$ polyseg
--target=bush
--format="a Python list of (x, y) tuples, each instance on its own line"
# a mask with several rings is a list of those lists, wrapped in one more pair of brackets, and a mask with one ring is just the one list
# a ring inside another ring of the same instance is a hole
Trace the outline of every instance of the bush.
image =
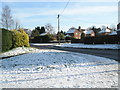
[(44, 36), (37, 36), (33, 38), (35, 39), (31, 39), (31, 42), (34, 43), (46, 43), (50, 42), (52, 36), (49, 34), (48, 34)]
[(29, 45), (29, 36), (25, 33), (26, 32), (22, 29), (18, 30), (19, 31), (15, 30), (11, 31), (14, 33), (12, 33), (13, 37), (13, 48), (25, 46), (28, 47)]
[(25, 47), (29, 47), (30, 46), (29, 43), (29, 37), (27, 33), (26, 35), (26, 32), (22, 29), (18, 30), (21, 32), (22, 36), (22, 40), (23, 44)]
[(12, 32), (5, 29), (1, 29), (0, 30), (2, 30), (2, 52), (5, 51), (6, 51), (12, 48)]
[(71, 37), (65, 37), (65, 40), (71, 40)]

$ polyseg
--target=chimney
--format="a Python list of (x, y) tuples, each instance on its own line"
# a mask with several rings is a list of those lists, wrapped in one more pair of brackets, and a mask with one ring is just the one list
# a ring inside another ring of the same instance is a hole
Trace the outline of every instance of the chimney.
[(79, 25), (78, 30), (79, 31), (81, 31), (81, 27)]

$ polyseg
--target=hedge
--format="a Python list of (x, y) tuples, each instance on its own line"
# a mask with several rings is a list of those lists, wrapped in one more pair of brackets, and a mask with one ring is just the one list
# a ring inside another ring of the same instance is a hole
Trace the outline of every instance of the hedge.
[(83, 39), (71, 39), (71, 43), (83, 43)]
[(39, 36), (33, 37), (35, 38), (30, 40), (32, 44), (33, 43), (46, 43), (50, 42), (51, 38), (51, 36), (50, 35), (47, 35), (43, 36)]
[(10, 31), (5, 29), (0, 29), (1, 31), (0, 32), (2, 32), (2, 44), (1, 42), (2, 48), (2, 52), (9, 50), (13, 48), (24, 46), (28, 47), (29, 45), (29, 37), (25, 32), (23, 29), (18, 30), (14, 30)]
[(83, 41), (84, 44), (94, 44), (92, 43), (97, 44), (118, 44), (120, 41), (120, 36), (116, 35), (110, 35), (112, 36), (107, 35), (106, 36), (102, 36), (92, 37), (85, 37)]
[(2, 52), (5, 51), (10, 50), (12, 47), (12, 32), (5, 29), (1, 29), (0, 30), (2, 30)]

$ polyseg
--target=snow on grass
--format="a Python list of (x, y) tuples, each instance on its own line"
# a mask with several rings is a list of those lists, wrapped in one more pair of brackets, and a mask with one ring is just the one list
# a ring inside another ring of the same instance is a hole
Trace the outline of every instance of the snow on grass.
[(26, 53), (34, 52), (38, 52), (39, 50), (35, 48), (27, 47), (17, 47), (19, 48), (15, 48), (6, 52), (0, 54), (0, 58), (1, 57), (13, 56)]
[(30, 45), (42, 46), (43, 44), (44, 46), (51, 45), (57, 45), (59, 43), (30, 43)]
[(47, 51), (43, 51), (36, 53), (31, 53), (13, 57), (5, 59), (0, 60), (2, 70), (2, 74), (0, 74), (1, 85), (0, 87), (5, 88), (112, 88), (110, 87), (117, 88), (118, 86), (118, 62), (111, 59), (104, 58), (90, 55), (77, 53), (61, 51), (53, 50), (45, 50)]
[(91, 44), (60, 44), (62, 45), (57, 45), (55, 46), (63, 47), (67, 47), (80, 48), (88, 48), (101, 49), (120, 49), (120, 45), (116, 44), (96, 44), (98, 45), (93, 44), (89, 45)]

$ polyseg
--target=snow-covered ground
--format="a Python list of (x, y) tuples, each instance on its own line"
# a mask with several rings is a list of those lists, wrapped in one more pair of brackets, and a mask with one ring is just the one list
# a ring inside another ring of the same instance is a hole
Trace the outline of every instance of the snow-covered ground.
[(63, 47), (67, 47), (80, 48), (88, 48), (101, 49), (120, 49), (120, 45), (116, 44), (93, 44), (95, 45), (91, 44), (93, 45), (87, 44), (60, 44), (62, 45), (57, 45), (55, 46)]
[(17, 47), (19, 48), (15, 48), (11, 50), (0, 54), (0, 58), (3, 57), (13, 56), (26, 53), (37, 52), (39, 51), (39, 49), (28, 47)]
[(39, 50), (39, 51), (35, 53), (31, 53), (22, 55), (0, 60), (0, 63), (2, 63), (0, 67), (1, 67), (0, 81), (1, 81), (0, 87), (3, 88), (117, 88), (118, 86), (118, 62), (111, 59), (104, 58), (90, 55), (77, 53), (69, 52), (54, 50)]
[(42, 46), (42, 45), (46, 46), (47, 45), (58, 45), (58, 43), (30, 43), (30, 45)]

